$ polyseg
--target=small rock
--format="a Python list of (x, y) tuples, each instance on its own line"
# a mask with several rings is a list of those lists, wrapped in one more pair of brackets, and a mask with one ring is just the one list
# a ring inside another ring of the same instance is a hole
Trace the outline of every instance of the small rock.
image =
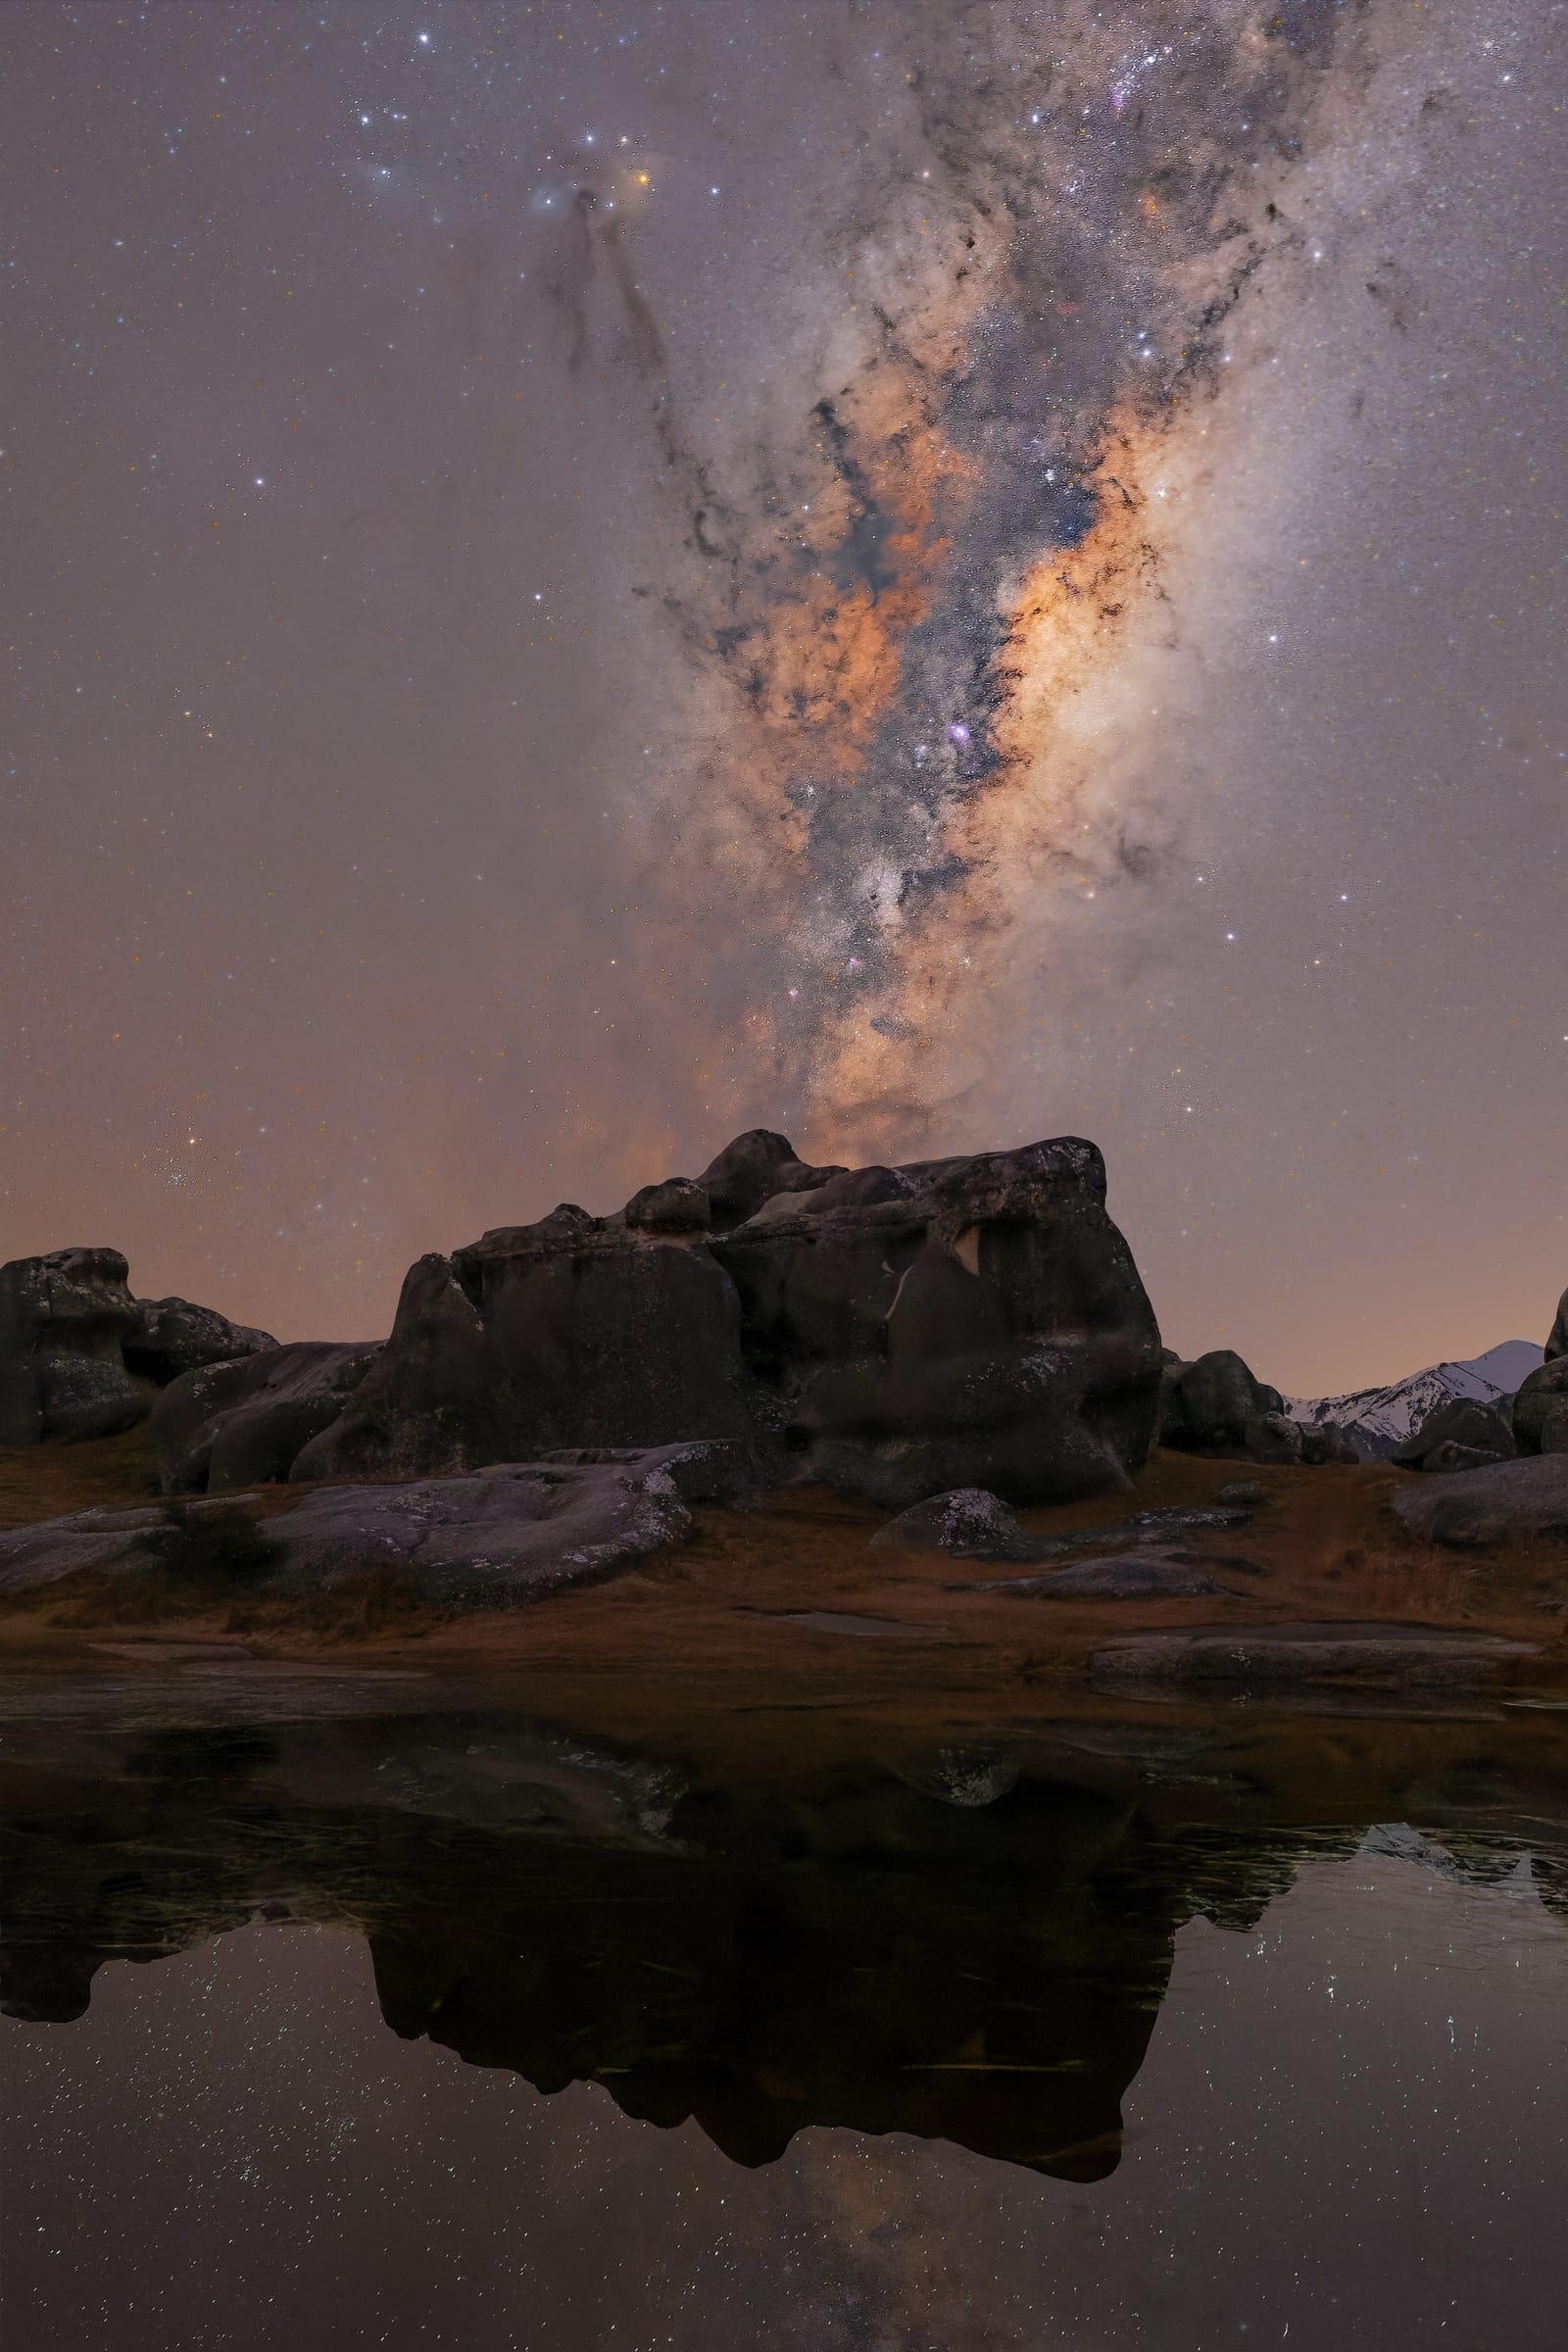
[(959, 1557), (999, 1560), (1034, 1560), (1043, 1556), (1040, 1541), (1025, 1532), (1010, 1507), (985, 1489), (967, 1488), (950, 1491), (914, 1504), (882, 1527), (870, 1538), (873, 1545), (922, 1550), (938, 1550)]
[[(1189, 1531), (1226, 1529), (1249, 1524), (1252, 1513), (1247, 1508), (1221, 1505), (1152, 1507), (1133, 1513), (1126, 1523), (1126, 1527), (1163, 1534), (1176, 1534)], [(1121, 1530), (1106, 1530), (1107, 1537), (1119, 1534)]]
[(1060, 1598), (1136, 1598), (1212, 1596), (1222, 1590), (1205, 1570), (1170, 1555), (1136, 1550), (1088, 1561), (1042, 1575), (1000, 1580), (952, 1589), (991, 1592), (1022, 1597)]
[(1265, 1492), (1261, 1482), (1255, 1479), (1229, 1480), (1215, 1492), (1214, 1501), (1220, 1505), (1234, 1505), (1254, 1506), (1262, 1504), (1265, 1499)]

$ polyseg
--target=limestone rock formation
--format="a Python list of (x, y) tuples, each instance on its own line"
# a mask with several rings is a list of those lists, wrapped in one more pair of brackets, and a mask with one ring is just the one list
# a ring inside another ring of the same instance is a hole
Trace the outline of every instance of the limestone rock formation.
[(83, 1440), (115, 1436), (147, 1417), (157, 1390), (197, 1366), (254, 1355), (276, 1347), (270, 1336), (181, 1299), (140, 1300), (128, 1289), (128, 1264), (121, 1252), (107, 1248), (76, 1248), (0, 1264), (0, 1445), (30, 1445), (50, 1440)]
[(1484, 1548), (1493, 1544), (1568, 1540), (1568, 1455), (1566, 1451), (1471, 1468), (1443, 1479), (1408, 1487), (1393, 1496), (1391, 1506), (1408, 1533), (1419, 1538), (1459, 1548)]
[(1559, 1298), (1552, 1327), (1544, 1346), (1544, 1358), (1547, 1363), (1568, 1355), (1568, 1290)]
[(1433, 1409), (1403, 1446), (1396, 1447), (1388, 1459), (1401, 1466), (1428, 1472), (1454, 1472), (1513, 1458), (1518, 1449), (1507, 1418), (1495, 1408), (1473, 1399), (1455, 1397)]
[(225, 1548), (243, 1567), (246, 1593), (317, 1591), (389, 1569), (406, 1573), (420, 1598), (447, 1605), (514, 1606), (578, 1584), (597, 1582), (691, 1533), (690, 1501), (734, 1494), (746, 1471), (733, 1446), (695, 1444), (576, 1461), (497, 1465), (467, 1477), (315, 1489), (257, 1526), (254, 1503), (209, 1497), (172, 1507), (88, 1511), (0, 1534), (0, 1592), (36, 1589), (79, 1570), (117, 1576), (155, 1566), (195, 1562), (220, 1575)]
[(305, 1342), (274, 1347), (266, 1353), (196, 1369), (171, 1384), (155, 1404), (150, 1425), (166, 1494), (215, 1492), (285, 1478), (304, 1447), (340, 1415), (381, 1352), (380, 1344)]
[(1239, 1353), (1220, 1348), (1188, 1363), (1167, 1353), (1161, 1383), (1159, 1443), (1174, 1448), (1215, 1457), (1245, 1459), (1267, 1465), (1316, 1465), (1355, 1461), (1355, 1447), (1332, 1422), (1308, 1427), (1287, 1416), (1280, 1392), (1256, 1380)]
[(1568, 1452), (1568, 1354), (1548, 1355), (1546, 1361), (1526, 1379), (1514, 1396), (1511, 1415), (1512, 1431), (1518, 1452), (1523, 1455)]
[[(772, 1483), (821, 1481), (896, 1508), (959, 1486), (983, 1486), (1015, 1504), (1070, 1496), (1123, 1483), (1147, 1456), (1161, 1367), (1156, 1321), (1124, 1240), (1104, 1212), (1104, 1163), (1093, 1145), (1074, 1139), (902, 1167), (810, 1167), (781, 1136), (760, 1129), (737, 1139), (698, 1177), (643, 1188), (623, 1211), (600, 1219), (568, 1203), (534, 1225), (495, 1230), (450, 1256), (428, 1255), (409, 1271), (390, 1340), (340, 1407), (297, 1442), (285, 1469), (296, 1480), (449, 1473), (569, 1447), (651, 1446), (704, 1437), (751, 1445)], [(166, 1474), (178, 1486), (204, 1482), (188, 1435)], [(187, 1407), (172, 1391), (157, 1435), (186, 1427)], [(251, 1402), (240, 1381), (214, 1420)], [(216, 1426), (210, 1459), (227, 1465), (230, 1453)]]

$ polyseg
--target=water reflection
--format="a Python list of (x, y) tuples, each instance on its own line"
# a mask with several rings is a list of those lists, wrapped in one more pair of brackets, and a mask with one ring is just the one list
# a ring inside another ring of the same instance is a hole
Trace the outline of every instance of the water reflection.
[[(96, 1726), (61, 1721), (13, 1734), (4, 1770), (0, 2002), (13, 2018), (61, 2023), (81, 2017), (105, 1962), (163, 1958), (254, 1919), (346, 1925), (366, 1936), (385, 2024), (554, 2093), (576, 2082), (601, 2083), (625, 2115), (670, 2129), (690, 2120), (735, 2164), (768, 2165), (810, 2126), (939, 2140), (1070, 2181), (1100, 2181), (1117, 2165), (1125, 2097), (1144, 2061), (1185, 1922), (1252, 1930), (1304, 1861), (1356, 1852), (1368, 1838), (1366, 1801), (1401, 1791), (1323, 1760), (1317, 1817), (1269, 1782), (1268, 1757), (1231, 1727), (1067, 1726), (1002, 1748), (982, 1743), (760, 1780), (715, 1777), (482, 1711), (431, 1715)], [(1406, 1731), (1393, 1743), (1396, 1776), (1446, 1832), (1441, 1852), (1403, 1830), (1376, 1832), (1385, 1851), (1480, 1886), (1508, 1880), (1529, 1843), (1531, 1887), (1548, 1911), (1568, 1909), (1566, 1766), (1551, 1740), (1500, 1762), (1494, 1734)]]

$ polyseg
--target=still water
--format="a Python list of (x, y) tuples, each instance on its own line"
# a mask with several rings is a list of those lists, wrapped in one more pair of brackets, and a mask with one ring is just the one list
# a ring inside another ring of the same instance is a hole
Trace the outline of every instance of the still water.
[(372, 1691), (353, 1714), (298, 1690), (259, 1708), (157, 1704), (99, 1686), (87, 1703), (13, 1708), (2, 1747), (0, 2316), (6, 2352), (237, 2347), (797, 2348), (804, 2352), (1208, 2352), (1212, 2346), (1560, 2348), (1568, 2331), (1568, 1745), (1557, 1727), (1425, 1726), (1076, 1725), (914, 1753), (717, 1773), (516, 1722), (488, 1705), (400, 1716)]

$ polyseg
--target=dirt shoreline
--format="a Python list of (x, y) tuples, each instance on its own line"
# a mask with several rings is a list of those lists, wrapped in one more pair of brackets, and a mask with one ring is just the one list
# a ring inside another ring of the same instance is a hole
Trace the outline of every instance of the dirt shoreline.
[[(1494, 1638), (1525, 1645), (1446, 1693), (1396, 1670), (1348, 1681), (1374, 1707), (1404, 1684), (1425, 1708), (1568, 1695), (1568, 1559), (1561, 1544), (1463, 1555), (1410, 1543), (1384, 1505), (1412, 1473), (1365, 1465), (1253, 1471), (1265, 1496), (1249, 1525), (1195, 1536), (1220, 1592), (1199, 1598), (1067, 1600), (953, 1588), (1010, 1572), (935, 1554), (870, 1546), (883, 1513), (817, 1489), (778, 1494), (759, 1512), (700, 1506), (692, 1539), (605, 1583), (510, 1610), (442, 1615), (389, 1586), (305, 1602), (239, 1596), (175, 1608), (87, 1577), (16, 1597), (0, 1610), (0, 1670), (12, 1674), (123, 1672), (209, 1650), (241, 1659), (505, 1678), (518, 1705), (560, 1722), (658, 1741), (720, 1720), (835, 1712), (921, 1734), (966, 1721), (1022, 1725), (1065, 1704), (1093, 1706), (1093, 1661), (1130, 1635), (1354, 1625)], [(145, 1442), (137, 1433), (102, 1446), (18, 1449), (0, 1456), (0, 1525), (12, 1526), (98, 1503), (146, 1501), (154, 1479)], [(1021, 1514), (1037, 1534), (1117, 1526), (1131, 1510), (1210, 1503), (1240, 1465), (1158, 1452), (1135, 1491)], [(1154, 1690), (1142, 1697), (1166, 1720), (1179, 1692)], [(265, 1492), (268, 1507), (287, 1507), (289, 1489)]]

